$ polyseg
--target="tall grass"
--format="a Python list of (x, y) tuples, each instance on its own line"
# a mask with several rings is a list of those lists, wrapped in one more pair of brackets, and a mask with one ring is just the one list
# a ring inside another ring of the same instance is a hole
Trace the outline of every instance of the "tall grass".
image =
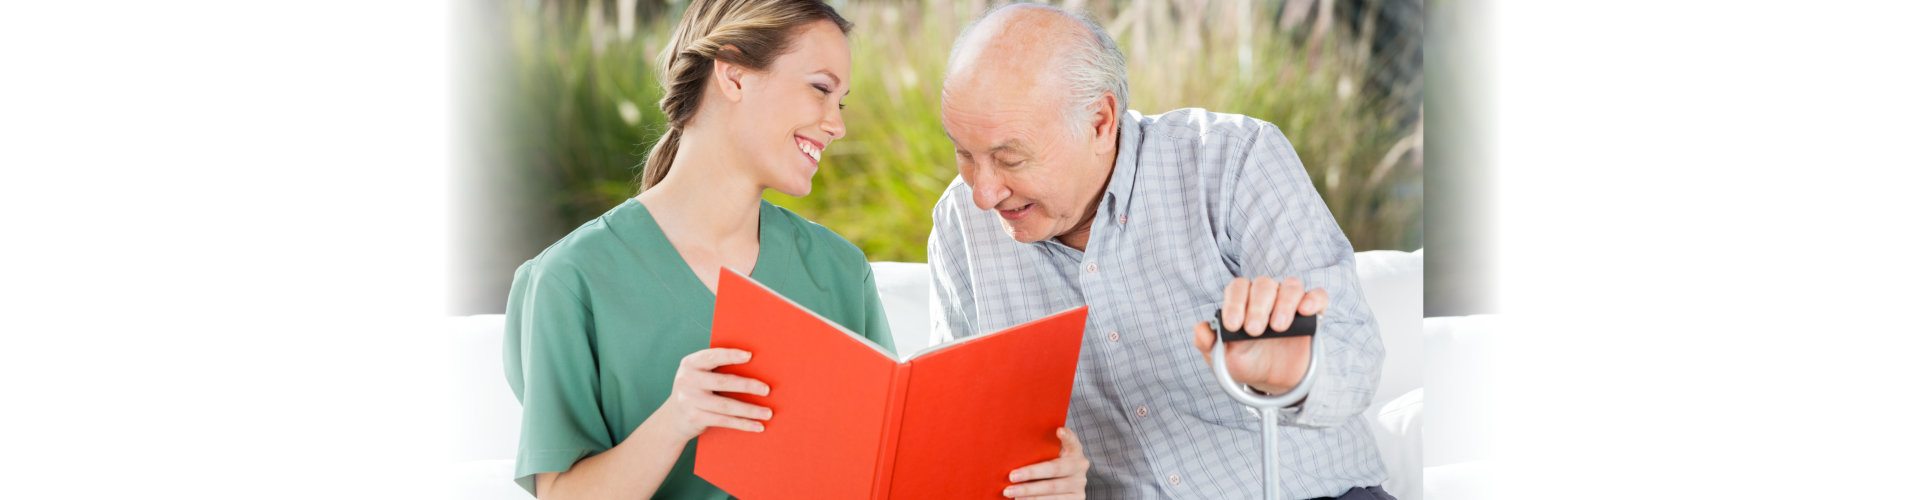
[[(1366, 47), (1354, 30), (1322, 24), (1287, 29), (1277, 6), (1218, 2), (1193, 11), (1162, 2), (1104, 3), (1093, 12), (1128, 52), (1133, 108), (1149, 115), (1187, 106), (1243, 114), (1277, 124), (1292, 142), (1339, 223), (1358, 249), (1413, 249), (1421, 246), (1420, 130), (1417, 111), (1405, 109), (1405, 92), (1418, 92), (1418, 78), (1372, 91)], [(514, 80), (503, 97), (510, 121), (504, 164), (517, 170), (536, 206), (551, 207), (552, 239), (635, 194), (632, 179), (652, 143), (665, 128), (652, 64), (679, 10), (635, 22), (626, 38), (594, 1), (584, 11), (512, 2), (506, 4)], [(768, 191), (767, 199), (833, 229), (862, 248), (871, 260), (924, 261), (932, 204), (956, 174), (951, 148), (938, 121), (939, 86), (951, 40), (982, 6), (974, 2), (924, 2), (840, 4), (840, 12), (858, 25), (851, 38), (854, 89), (844, 113), (850, 134), (827, 151), (810, 196), (796, 199)]]

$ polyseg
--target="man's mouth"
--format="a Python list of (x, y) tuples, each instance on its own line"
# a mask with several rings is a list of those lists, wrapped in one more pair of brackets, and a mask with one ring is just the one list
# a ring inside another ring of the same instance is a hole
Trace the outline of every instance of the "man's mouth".
[(1034, 205), (1032, 202), (1012, 210), (998, 210), (1000, 216), (1004, 219), (1010, 221), (1014, 221), (1019, 220), (1029, 215)]
[(802, 154), (808, 158), (813, 164), (818, 165), (821, 152), (824, 148), (824, 145), (805, 137), (796, 135), (794, 138), (796, 145)]

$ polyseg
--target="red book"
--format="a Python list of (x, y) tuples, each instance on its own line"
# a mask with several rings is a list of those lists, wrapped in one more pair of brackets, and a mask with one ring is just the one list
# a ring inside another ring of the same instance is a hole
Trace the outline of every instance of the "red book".
[(1064, 425), (1086, 317), (1084, 306), (1001, 331), (944, 344), (904, 359), (790, 301), (750, 279), (723, 268), (718, 288), (710, 347), (736, 348), (754, 353), (749, 362), (717, 370), (765, 381), (771, 388), (768, 397), (727, 392), (728, 397), (770, 408), (773, 415), (761, 433), (711, 427), (697, 439), (695, 474), (742, 500), (785, 499), (862, 499), (1001, 498), (1012, 470), (1059, 457), (1060, 443), (1054, 430)]

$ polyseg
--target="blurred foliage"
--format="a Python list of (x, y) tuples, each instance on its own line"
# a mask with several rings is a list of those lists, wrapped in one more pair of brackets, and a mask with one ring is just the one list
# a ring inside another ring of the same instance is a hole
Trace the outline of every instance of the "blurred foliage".
[[(1421, 246), (1421, 140), (1418, 2), (1292, 2), (1108, 2), (1068, 6), (1086, 9), (1114, 35), (1128, 56), (1133, 109), (1152, 114), (1188, 107), (1243, 114), (1276, 124), (1287, 135), (1355, 249), (1414, 249)], [(536, 206), (555, 210), (537, 218), (554, 221), (549, 242), (635, 194), (637, 168), (665, 126), (653, 64), (684, 4), (514, 1), (503, 4), (511, 50), (509, 86), (502, 95), (507, 111), (502, 164), (513, 170)], [(939, 87), (951, 41), (963, 25), (988, 6), (978, 2), (834, 3), (857, 26), (852, 34), (853, 88), (844, 115), (850, 134), (828, 150), (809, 197), (795, 199), (768, 190), (765, 198), (837, 232), (864, 249), (870, 260), (924, 261), (932, 205), (955, 174), (952, 150), (938, 119)], [(1383, 37), (1378, 19), (1409, 19)]]

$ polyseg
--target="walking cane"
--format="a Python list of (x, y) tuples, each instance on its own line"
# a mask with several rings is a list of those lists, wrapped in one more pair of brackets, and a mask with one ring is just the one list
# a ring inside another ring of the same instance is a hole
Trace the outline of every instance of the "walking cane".
[(1264, 480), (1264, 497), (1271, 500), (1280, 499), (1279, 470), (1279, 456), (1280, 448), (1278, 426), (1280, 410), (1303, 400), (1315, 379), (1318, 361), (1323, 351), (1322, 343), (1310, 339), (1311, 353), (1305, 375), (1297, 386), (1283, 394), (1275, 395), (1255, 394), (1243, 384), (1234, 381), (1229, 374), (1225, 362), (1225, 343), (1261, 339), (1315, 335), (1317, 317), (1296, 315), (1288, 330), (1267, 332), (1255, 338), (1242, 331), (1229, 331), (1224, 328), (1221, 312), (1217, 311), (1211, 325), (1218, 338), (1211, 350), (1212, 370), (1216, 379), (1228, 395), (1238, 402), (1256, 410), (1260, 418), (1263, 450)]

